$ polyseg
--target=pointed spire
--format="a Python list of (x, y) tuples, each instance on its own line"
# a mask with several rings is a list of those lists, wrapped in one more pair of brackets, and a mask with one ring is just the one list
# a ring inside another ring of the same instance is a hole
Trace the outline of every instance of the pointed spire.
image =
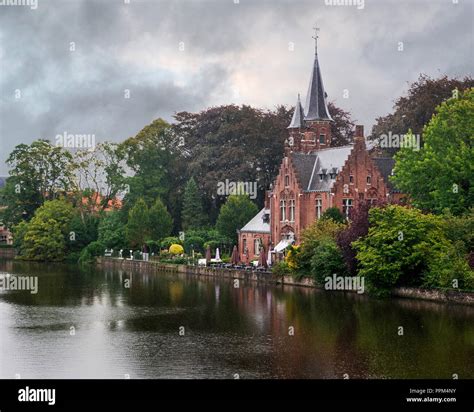
[(300, 94), (298, 94), (297, 102), (295, 108), (290, 124), (287, 129), (294, 128), (303, 128), (304, 126), (304, 111), (301, 102), (300, 98)]
[(319, 28), (315, 27), (315, 36), (312, 37), (315, 41), (315, 54), (312, 73), (311, 76), (307, 95), (306, 99), (305, 114), (304, 120), (310, 121), (317, 120), (327, 120), (332, 121), (327, 105), (326, 98), (327, 96), (324, 89), (322, 79), (317, 52), (317, 45)]

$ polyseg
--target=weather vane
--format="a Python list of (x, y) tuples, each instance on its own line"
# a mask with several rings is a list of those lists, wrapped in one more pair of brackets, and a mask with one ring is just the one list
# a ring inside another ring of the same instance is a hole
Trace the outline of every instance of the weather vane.
[(315, 32), (314, 36), (311, 37), (315, 40), (315, 54), (317, 54), (317, 45), (318, 37), (319, 39), (318, 33), (320, 29), (315, 24), (315, 27), (313, 27), (314, 32)]

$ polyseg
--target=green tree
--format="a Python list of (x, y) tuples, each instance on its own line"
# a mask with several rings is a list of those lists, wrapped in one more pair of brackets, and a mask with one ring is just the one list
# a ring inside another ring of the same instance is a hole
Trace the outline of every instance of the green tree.
[(330, 277), (334, 274), (341, 276), (346, 275), (347, 271), (341, 252), (334, 240), (330, 239), (326, 239), (318, 243), (311, 259), (311, 272), (315, 280), (321, 285), (323, 285), (326, 277)]
[(97, 240), (98, 234), (99, 217), (95, 214), (91, 214), (89, 213), (85, 214), (74, 208), (74, 212), (71, 221), (69, 222), (68, 233), (66, 239), (68, 259), (71, 260), (77, 260), (79, 256), (79, 252), (90, 243)]
[(417, 207), (437, 213), (447, 209), (456, 216), (465, 212), (474, 204), (474, 149), (473, 145), (474, 135), (474, 88), (460, 94), (458, 98), (451, 98), (440, 105), (437, 109), (436, 114), (425, 128), (423, 136), (424, 146), (418, 151), (406, 148), (400, 150), (395, 157), (396, 163), (392, 180), (401, 191), (410, 195), (413, 204)]
[(345, 217), (339, 209), (340, 208), (334, 207), (330, 207), (324, 211), (321, 217), (321, 220), (332, 220), (337, 223), (346, 223), (346, 219)]
[[(443, 102), (451, 97), (455, 89), (462, 91), (474, 87), (474, 81), (470, 76), (463, 79), (450, 79), (446, 75), (436, 79), (432, 78), (427, 75), (422, 74), (416, 81), (411, 84), (406, 95), (398, 98), (395, 103), (393, 113), (387, 115), (376, 119), (376, 123), (373, 127), (370, 139), (376, 140), (380, 139), (382, 135), (395, 134), (406, 134), (410, 129), (415, 134), (422, 134), (424, 127), (431, 119), (435, 113), (435, 109)], [(386, 149), (379, 149), (383, 154), (393, 156), (398, 150), (398, 148), (390, 148)]]
[(128, 186), (129, 190), (124, 199), (122, 210), (124, 221), (131, 208), (140, 197), (151, 207), (156, 198), (160, 197), (170, 210), (174, 219), (179, 223), (181, 212), (180, 204), (183, 191), (183, 187), (186, 180), (186, 163), (181, 155), (182, 149), (177, 137), (170, 133), (170, 125), (162, 119), (157, 119), (142, 129), (135, 137), (131, 137), (121, 144), (119, 148), (132, 175), (124, 180), (124, 184)]
[(118, 249), (122, 249), (126, 247), (125, 232), (125, 226), (122, 221), (121, 216), (119, 211), (113, 211), (105, 214), (105, 215), (101, 220), (98, 227), (98, 241), (102, 243), (107, 248)]
[(306, 275), (313, 272), (311, 266), (311, 261), (319, 249), (321, 244), (329, 242), (335, 242), (338, 235), (345, 227), (344, 224), (337, 222), (329, 218), (317, 220), (302, 232), (301, 237), (301, 245), (298, 249), (296, 256), (295, 268), (298, 273), (302, 275)]
[(66, 250), (66, 237), (69, 236), (68, 229), (74, 213), (71, 205), (65, 201), (59, 200), (48, 201), (36, 210), (35, 214), (27, 226), (25, 231), (24, 223), (20, 224), (20, 231), (24, 231), (21, 247), (21, 257), (27, 260), (52, 261), (59, 261), (64, 259)]
[(126, 239), (131, 247), (141, 247), (150, 236), (150, 228), (148, 208), (145, 201), (140, 197), (129, 211), (128, 221), (125, 230)]
[[(426, 286), (453, 287), (452, 281), (456, 279), (460, 287), (471, 288), (473, 277), (465, 259), (457, 256), (454, 245), (448, 241), (444, 233), (442, 221), (440, 217), (430, 214), (424, 215), (417, 209), (392, 205), (382, 208), (374, 207), (369, 210), (370, 228), (367, 236), (354, 242), (353, 245), (357, 252), (357, 259), (359, 263), (359, 276), (364, 276), (367, 282), (369, 291), (379, 294), (387, 294), (393, 286)], [(444, 268), (438, 266), (442, 261)], [(443, 269), (442, 277), (439, 273)]]
[(256, 215), (258, 211), (257, 207), (250, 199), (248, 195), (230, 195), (225, 203), (220, 210), (216, 225), (216, 229), (224, 236), (235, 242), (237, 241), (237, 230), (241, 229), (250, 219)]
[(205, 226), (208, 222), (208, 219), (204, 211), (201, 193), (193, 177), (188, 180), (184, 191), (183, 206), (181, 217), (181, 223), (184, 231), (201, 228)]
[(90, 264), (95, 262), (97, 256), (102, 256), (104, 254), (106, 247), (102, 242), (98, 241), (93, 241), (82, 250), (78, 262), (81, 264)]
[(17, 145), (10, 154), (6, 162), (10, 169), (5, 188), (2, 190), (1, 203), (7, 207), (3, 216), (4, 223), (10, 227), (24, 219), (29, 220), (33, 215), (36, 209), (48, 200), (53, 200), (77, 188), (77, 184), (75, 175), (76, 165), (70, 152), (60, 147), (52, 146), (50, 142), (45, 140), (37, 140), (29, 145), (25, 144)]
[(149, 228), (149, 235), (151, 240), (159, 241), (166, 237), (170, 236), (173, 226), (173, 220), (171, 216), (163, 202), (158, 198), (153, 205), (149, 210), (148, 216)]

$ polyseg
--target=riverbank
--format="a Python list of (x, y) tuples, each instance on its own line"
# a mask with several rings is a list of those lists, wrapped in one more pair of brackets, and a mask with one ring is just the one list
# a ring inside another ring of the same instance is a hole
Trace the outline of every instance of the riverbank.
[[(276, 276), (270, 272), (249, 271), (227, 268), (221, 268), (168, 264), (158, 262), (120, 259), (114, 258), (98, 257), (97, 264), (104, 267), (129, 269), (141, 272), (151, 273), (156, 272), (169, 272), (180, 273), (199, 276), (205, 276), (236, 279), (243, 280), (266, 283), (316, 288), (322, 289), (321, 286), (315, 284), (312, 278), (306, 277), (299, 279), (289, 276)], [(392, 290), (392, 296), (401, 298), (418, 299), (438, 302), (468, 305), (474, 306), (474, 293), (450, 290), (443, 290), (401, 287)], [(358, 293), (350, 291), (345, 292)]]
[(11, 259), (13, 259), (16, 255), (16, 249), (15, 249), (11, 247), (1, 247), (0, 250), (0, 258)]

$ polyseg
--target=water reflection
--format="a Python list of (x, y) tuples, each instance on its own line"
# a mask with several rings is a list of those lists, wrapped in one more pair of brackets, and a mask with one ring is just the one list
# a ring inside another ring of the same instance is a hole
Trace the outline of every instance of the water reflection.
[[(31, 264), (0, 260), (0, 272), (39, 277), (39, 292), (35, 295), (26, 292), (0, 291), (0, 378), (11, 378), (18, 374), (25, 378), (122, 378), (127, 374), (134, 378), (232, 378), (236, 372), (243, 378), (342, 378), (346, 373), (352, 378), (449, 378), (455, 373), (462, 377), (474, 378), (474, 308), (408, 300), (378, 301), (354, 294), (328, 293), (302, 288), (273, 286), (241, 282), (239, 289), (229, 280), (166, 274), (149, 274), (93, 269), (81, 270), (75, 266)], [(404, 336), (398, 336), (398, 326), (404, 326)], [(184, 336), (179, 335), (180, 327), (184, 327)], [(289, 327), (294, 329), (294, 337), (289, 334)]]

